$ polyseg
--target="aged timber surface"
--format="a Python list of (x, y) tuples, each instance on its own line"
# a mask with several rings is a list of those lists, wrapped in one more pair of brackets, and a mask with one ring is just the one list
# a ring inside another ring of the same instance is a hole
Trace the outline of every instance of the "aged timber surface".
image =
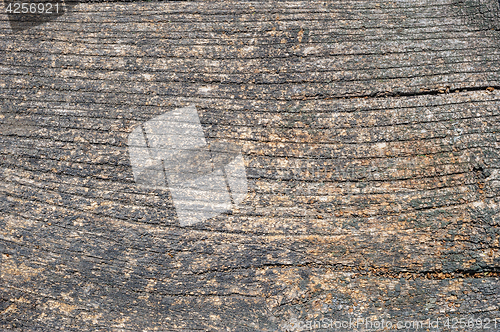
[[(498, 319), (496, 331), (500, 331), (500, 37), (500, 12), (497, 0), (335, 1), (226, 1), (77, 3), (69, 12), (43, 24), (20, 30), (2, 13), (0, 23), (0, 328), (9, 331), (283, 331), (290, 320), (366, 318), (392, 320), (468, 318)], [(127, 136), (139, 124), (167, 111), (195, 104), (208, 141), (237, 143), (242, 149), (248, 180), (248, 195), (238, 209), (186, 228), (179, 225), (169, 190), (136, 185), (127, 151)]]

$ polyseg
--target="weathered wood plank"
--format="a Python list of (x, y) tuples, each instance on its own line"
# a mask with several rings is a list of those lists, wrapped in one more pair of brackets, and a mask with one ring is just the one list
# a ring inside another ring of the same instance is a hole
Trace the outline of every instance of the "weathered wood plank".
[[(490, 330), (500, 329), (499, 275), (500, 263), (500, 113), (500, 9), (497, 1), (462, 0), (373, 2), (364, 1), (179, 2), (77, 3), (68, 13), (38, 26), (13, 32), (4, 14), (0, 19), (0, 329), (27, 331), (262, 331), (293, 330), (290, 320), (345, 320), (361, 318), (396, 321), (476, 317), (492, 319)], [(235, 209), (189, 227), (181, 226), (170, 189), (145, 187), (135, 183), (127, 144), (130, 133), (140, 124), (185, 105), (195, 105), (207, 142), (237, 142), (245, 162), (248, 190), (245, 200)], [(365, 325), (344, 330), (367, 330)]]

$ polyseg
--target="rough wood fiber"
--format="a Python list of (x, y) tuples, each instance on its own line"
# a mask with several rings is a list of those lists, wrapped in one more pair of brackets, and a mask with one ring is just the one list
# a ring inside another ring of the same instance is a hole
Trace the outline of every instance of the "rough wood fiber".
[[(0, 293), (0, 328), (17, 331), (281, 331), (291, 319), (376, 317), (391, 320), (480, 317), (500, 320), (499, 250), (500, 228), (500, 93), (499, 2), (492, 0), (390, 1), (357, 1), (80, 3), (54, 21), (14, 33), (5, 15), (0, 23)], [(196, 104), (207, 139), (240, 144), (247, 168), (249, 194), (239, 209), (190, 227), (180, 228), (168, 189), (148, 189), (135, 184), (127, 151), (127, 137), (135, 126), (171, 109)]]

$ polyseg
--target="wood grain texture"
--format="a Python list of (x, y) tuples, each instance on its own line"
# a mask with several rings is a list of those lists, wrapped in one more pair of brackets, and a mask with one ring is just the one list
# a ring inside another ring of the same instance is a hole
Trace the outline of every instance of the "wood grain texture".
[[(0, 17), (0, 329), (11, 331), (284, 331), (291, 319), (339, 319), (377, 317), (392, 320), (480, 317), (500, 320), (500, 195), (500, 9), (497, 0), (384, 1), (278, 1), (258, 2), (226, 1), (78, 3), (58, 19), (27, 29), (13, 32), (5, 15)], [(170, 110), (195, 104), (208, 142), (231, 142), (240, 145), (245, 160), (249, 189), (246, 200), (235, 210), (190, 227), (180, 227), (169, 190), (146, 188), (135, 183), (127, 150), (127, 136), (136, 126)]]

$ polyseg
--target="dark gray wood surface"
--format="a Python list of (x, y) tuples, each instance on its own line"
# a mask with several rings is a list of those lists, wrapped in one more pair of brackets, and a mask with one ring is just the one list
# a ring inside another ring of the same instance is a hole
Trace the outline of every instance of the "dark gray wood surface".
[[(332, 319), (342, 321), (361, 318), (396, 321), (476, 317), (493, 320), (488, 331), (500, 331), (500, 197), (500, 12), (497, 0), (379, 1), (327, 1), (78, 3), (68, 13), (41, 25), (13, 31), (6, 14), (0, 17), (0, 329), (21, 331), (284, 331), (292, 319)], [(172, 109), (195, 104), (208, 140), (238, 143), (244, 156), (249, 188), (248, 196), (236, 210), (189, 227), (180, 227), (168, 189), (149, 189), (135, 184), (127, 150), (127, 137), (134, 127)]]

